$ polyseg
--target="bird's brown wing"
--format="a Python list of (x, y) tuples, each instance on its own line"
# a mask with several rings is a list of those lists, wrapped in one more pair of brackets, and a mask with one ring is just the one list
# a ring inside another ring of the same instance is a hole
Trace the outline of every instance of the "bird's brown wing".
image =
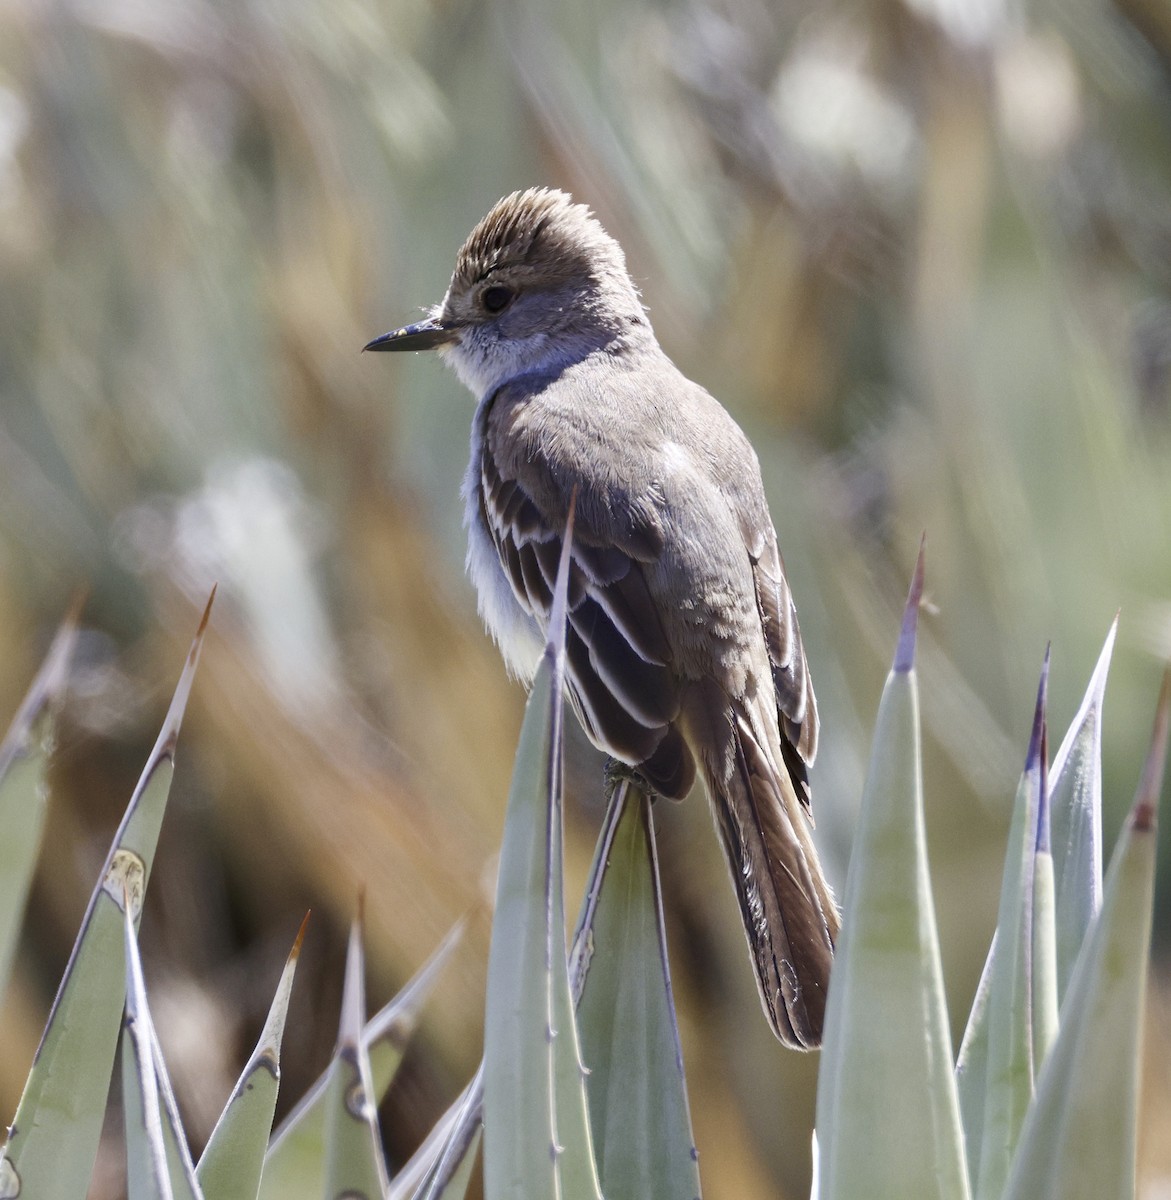
[[(636, 552), (646, 554), (655, 550), (649, 531), (628, 550), (598, 537), (589, 525), (588, 506), (580, 506), (571, 553), (566, 640), (567, 680), (571, 701), (591, 741), (617, 759), (637, 768), (659, 794), (681, 800), (694, 783), (695, 765), (677, 724), (681, 702), (681, 683), (669, 663), (669, 645)], [(543, 514), (535, 497), (516, 479), (504, 479), (492, 452), (491, 439), (485, 439), (481, 450), (480, 513), (518, 602), (544, 626), (552, 603), (553, 588), (561, 553), (564, 516)]]
[[(764, 637), (748, 631), (743, 663), (755, 684), (731, 694), (713, 672), (682, 672), (668, 629), (681, 636), (647, 583), (663, 564), (665, 534), (653, 511), (640, 515), (639, 504), (654, 503), (655, 479), (627, 483), (577, 472), (574, 477), (579, 490), (570, 576), (567, 662), (570, 697), (592, 742), (640, 770), (659, 793), (677, 798), (687, 794), (698, 768), (704, 776), (733, 881), (766, 1015), (780, 1040), (800, 1048), (819, 1044), (837, 919), (801, 807), (809, 803), (804, 757), (815, 745), (816, 724), (800, 640), (767, 511), (745, 524), (743, 570), (751, 566), (756, 603), (746, 611), (750, 622), (758, 612)], [(524, 422), (524, 402), (505, 393), (495, 414), (488, 405), (481, 412), (479, 513), (518, 601), (544, 627), (550, 608), (570, 490), (549, 459), (563, 428), (523, 442), (506, 422)], [(727, 642), (716, 613), (712, 623), (689, 621), (690, 634)], [(684, 608), (698, 599), (683, 590), (677, 600)], [(636, 470), (640, 459), (632, 454), (623, 465)], [(496, 438), (500, 427), (513, 436)], [(733, 502), (731, 511), (750, 512)]]
[(791, 773), (777, 762), (757, 706), (743, 698), (731, 698), (712, 680), (695, 682), (685, 698), (686, 726), (693, 743), (703, 747), (700, 756), (706, 786), (733, 881), (764, 1010), (779, 1040), (790, 1046), (810, 1049), (820, 1044), (838, 919), (830, 890), (825, 881)]
[(810, 808), (808, 769), (816, 755), (819, 731), (818, 712), (800, 633), (795, 605), (770, 523), (757, 537), (757, 546), (750, 548), (754, 584), (767, 646), (775, 692), (782, 753), (798, 797), (806, 809)]

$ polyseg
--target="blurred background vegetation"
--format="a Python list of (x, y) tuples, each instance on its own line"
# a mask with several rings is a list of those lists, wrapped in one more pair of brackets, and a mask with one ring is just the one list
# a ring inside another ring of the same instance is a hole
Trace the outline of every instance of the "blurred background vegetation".
[[(1171, 652), (1171, 18), (1161, 0), (839, 0), (642, 0), (544, 6), (535, 0), (8, 0), (0, 14), (0, 710), (11, 714), (71, 596), (88, 587), (83, 636), (58, 759), (49, 830), (15, 981), (0, 1011), (0, 1108), (11, 1114), (98, 866), (155, 733), (208, 587), (221, 585), (142, 930), (149, 986), (192, 1139), (201, 1144), (246, 1053), (303, 910), (315, 910), (286, 1041), (282, 1110), (321, 1069), (334, 1036), (345, 926), (366, 887), (372, 1007), (385, 1002), (462, 912), (477, 915), (383, 1118), (401, 1162), (479, 1058), (489, 895), (522, 699), (480, 628), (463, 566), (458, 498), (472, 401), (435, 360), (360, 356), (365, 341), (441, 298), (461, 239), (498, 195), (539, 182), (568, 188), (621, 240), (667, 352), (728, 404), (758, 446), (822, 705), (824, 739), (814, 778), (819, 843), (840, 884), (878, 696), (920, 533), (927, 529), (930, 608), (922, 663), (929, 823), (953, 1025), (964, 1019), (994, 921), (1004, 835), (1046, 640), (1053, 640), (1052, 747), (1066, 727), (1117, 608), (1122, 614), (1105, 729), (1107, 850), (1137, 781), (1162, 660)], [(765, 1028), (705, 805), (698, 798), (658, 813), (676, 988), (707, 1199), (806, 1195), (815, 1060), (779, 1050)], [(1171, 1120), (1171, 999), (1156, 969), (1148, 1026), (1147, 1134)], [(601, 810), (599, 764), (582, 744), (573, 751), (568, 861), (573, 881), (584, 876)], [(1171, 1142), (1147, 1135), (1142, 1164), (1150, 1197), (1171, 1178)], [(112, 1148), (92, 1195), (118, 1196), (121, 1166)], [(1158, 912), (1156, 964), (1164, 962), (1171, 921)]]

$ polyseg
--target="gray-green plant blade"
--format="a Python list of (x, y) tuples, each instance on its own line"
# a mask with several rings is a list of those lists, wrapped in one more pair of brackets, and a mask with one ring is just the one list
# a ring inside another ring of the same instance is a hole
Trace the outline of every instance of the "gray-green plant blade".
[(436, 1150), (430, 1154), (431, 1165), (417, 1188), (409, 1187), (409, 1168), (393, 1181), (388, 1200), (405, 1200), (409, 1196), (416, 1200), (461, 1200), (465, 1196), (477, 1153), (482, 1139), (483, 1064), (450, 1114), (450, 1120), (441, 1121), (438, 1127), (446, 1129)]
[(1031, 964), (1032, 970), (1032, 1037), (1034, 1078), (1039, 1071), (1057, 1035), (1058, 1025), (1058, 987), (1055, 924), (1055, 893), (1054, 870), (1050, 844), (1049, 811), (1045, 770), (1046, 749), (1043, 744), (1041, 758), (1042, 771), (1033, 875)]
[(965, 1141), (966, 1159), (971, 1174), (973, 1164), (978, 1162), (983, 1132), (984, 1100), (987, 1088), (988, 1026), (988, 1007), (992, 984), (993, 966), (997, 958), (997, 936), (995, 931), (975, 994), (957, 1058), (955, 1072)]
[(285, 965), (260, 1037), (211, 1135), (197, 1168), (197, 1178), (208, 1200), (257, 1200), (280, 1080), (280, 1050), (296, 968), (308, 919), (306, 914)]
[(125, 911), (124, 928), (126, 994), (122, 1044), (123, 1083), (128, 1193), (129, 1200), (173, 1200), (162, 1127), (152, 1033), (135, 933), (134, 902), (128, 889), (123, 894)]
[(61, 625), (38, 672), (16, 714), (0, 748), (0, 940), (0, 993), (5, 987), (41, 840), (47, 807), (49, 762), (55, 740), (56, 716), (65, 692), (68, 669), (77, 634), (76, 614), (71, 614)]
[(961, 1080), (960, 1095), (972, 1174), (972, 1191), (977, 1200), (1000, 1200), (1023, 1120), (1033, 1094), (1034, 1074), (1033, 994), (1034, 874), (1044, 781), (1045, 707), (1049, 658), (1047, 652), (1039, 686), (1032, 735), (1018, 790), (1008, 839), (996, 934), (992, 949), (987, 1002), (982, 1014), (987, 1023), (986, 1036), (983, 1095)]
[[(323, 1073), (275, 1131), (266, 1154), (259, 1195), (260, 1200), (319, 1200), (324, 1184), (324, 1108), (330, 1070)], [(465, 923), (458, 922), (411, 980), (386, 1006), (367, 1023), (362, 1036), (367, 1050), (375, 1096), (379, 1102), (386, 1093), (402, 1058), (403, 1049), (418, 1023), (425, 1004), (462, 937)]]
[(352, 928), (347, 959), (338, 1042), (329, 1073), (324, 1114), (325, 1152), (325, 1196), (354, 1200), (382, 1200), (387, 1190), (387, 1173), (381, 1145), (368, 1061), (362, 1039), (364, 1020), (364, 955), (360, 919)]
[(1101, 749), (1103, 696), (1118, 625), (1115, 617), (1080, 706), (1053, 760), (1050, 803), (1055, 887), (1056, 953), (1059, 1001), (1064, 997), (1078, 953), (1101, 903), (1102, 870), (1101, 794), (1102, 790)]
[(476, 1156), (482, 1140), (482, 1124), (471, 1129), (467, 1141), (453, 1146), (450, 1158), (446, 1153), (441, 1160), (434, 1179), (423, 1194), (424, 1200), (462, 1200), (466, 1196), (474, 1167)]
[(197, 1200), (202, 1196), (195, 1177), (194, 1166), (174, 1093), (155, 1028), (152, 1020), (150, 1024), (156, 1081), (159, 1098), (162, 1136), (171, 1188), (175, 1200)]
[(121, 897), (129, 890), (136, 914), (141, 911), (170, 785), (175, 747), (210, 613), (210, 598), (163, 726), (111, 846), (99, 882), (92, 895), (13, 1122), (0, 1169), (9, 1176), (9, 1195), (68, 1198), (85, 1195), (98, 1145), (125, 996), (125, 979), (123, 970)]
[(587, 1089), (600, 1185), (604, 1196), (636, 1196), (646, 1200), (692, 1200), (700, 1196), (700, 1181), (671, 987), (650, 801), (642, 791), (623, 783), (613, 794), (599, 843), (574, 955), (581, 979), (578, 1020), (583, 1058), (589, 1070)]
[(561, 697), (564, 674), (564, 636), (571, 530), (567, 528), (549, 628), (551, 636), (530, 694), (518, 747), (501, 851), (489, 962), (485, 1030), (485, 1200), (512, 1200), (520, 1196), (556, 1196), (564, 1200), (600, 1200), (592, 1149), (588, 1110), (565, 950), (561, 810)]
[(1135, 803), (1113, 855), (1101, 909), (1073, 973), (1062, 1009), (1060, 1031), (1039, 1079), (1036, 1098), (1025, 1123), (1003, 1200), (1134, 1200), (1138, 1096), (1141, 1071), (1141, 1031), (1148, 962), (1156, 856), (1156, 810), (1163, 779), (1171, 704), (1171, 673), (1167, 674), (1159, 704), (1152, 746)]
[(926, 852), (920, 757), (920, 724), (914, 656), (917, 611), (923, 582), (923, 557), (920, 553), (895, 660), (882, 697), (845, 891), (843, 923), (830, 980), (817, 1102), (819, 1200), (931, 1200), (961, 1200), (969, 1194), (936, 927)]

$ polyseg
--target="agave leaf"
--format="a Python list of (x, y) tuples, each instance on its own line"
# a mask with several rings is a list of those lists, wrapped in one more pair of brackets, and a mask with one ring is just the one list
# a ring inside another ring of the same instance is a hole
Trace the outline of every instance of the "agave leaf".
[[(459, 1185), (454, 1166), (469, 1169), (479, 1142), (483, 1103), (483, 1063), (463, 1093), (439, 1121), (412, 1158), (392, 1180), (389, 1200), (427, 1200), (451, 1194), (446, 1189)], [(576, 929), (570, 960), (570, 979), (575, 1005), (580, 1005), (596, 941), (595, 920), (604, 879), (609, 877), (610, 857), (618, 822), (629, 810), (624, 789), (611, 803), (599, 839), (585, 899)], [(596, 1065), (590, 1071), (591, 1113), (599, 1075)], [(664, 960), (662, 984), (665, 995), (670, 986)], [(632, 956), (621, 961), (641, 963), (641, 957)], [(691, 1142), (688, 1125), (689, 1158)], [(583, 1046), (586, 1034), (582, 1028)]]
[(446, 1152), (441, 1160), (435, 1176), (421, 1196), (421, 1200), (462, 1200), (466, 1196), (474, 1167), (476, 1156), (482, 1140), (483, 1124), (477, 1123), (469, 1132), (467, 1141), (452, 1145), (450, 1157)]
[(561, 807), (561, 733), (565, 614), (571, 529), (567, 527), (550, 624), (550, 638), (530, 694), (520, 738), (504, 830), (489, 959), (485, 1030), (485, 1200), (511, 1200), (518, 1196), (557, 1196), (565, 1200), (600, 1200), (565, 947)]
[(360, 918), (352, 927), (347, 958), (338, 1043), (329, 1072), (324, 1113), (325, 1135), (325, 1195), (357, 1200), (382, 1200), (388, 1185), (385, 1161), (382, 1152), (368, 1060), (361, 1037), (364, 1020), (364, 958)]
[(285, 965), (261, 1035), (213, 1131), (198, 1165), (197, 1178), (208, 1200), (257, 1200), (280, 1079), (280, 1051), (295, 972), (308, 920), (306, 913)]
[(1101, 773), (1101, 728), (1105, 686), (1117, 629), (1117, 616), (1109, 631), (1081, 705), (1054, 758), (1050, 801), (1055, 888), (1056, 954), (1059, 1001), (1065, 995), (1072, 971), (1089, 927), (1100, 907), (1102, 886)]
[[(318, 1200), (324, 1186), (324, 1111), (330, 1071), (326, 1070), (302, 1098), (274, 1133), (266, 1154), (259, 1195), (260, 1200)], [(402, 1057), (402, 1051), (418, 1023), (425, 1003), (463, 935), (464, 924), (461, 920), (452, 929), (422, 967), (392, 1001), (367, 1023), (362, 1036), (367, 1050), (375, 1096), (378, 1101), (386, 1094)]]
[[(412, 1158), (392, 1180), (389, 1200), (427, 1200), (451, 1194), (446, 1190), (460, 1184), (455, 1169), (470, 1169), (481, 1130), (483, 1102), (483, 1063), (463, 1093), (439, 1121)], [(595, 919), (604, 876), (608, 878), (608, 868), (618, 820), (628, 812), (624, 790), (611, 803), (600, 835), (583, 908), (579, 917), (570, 958), (570, 979), (575, 1005), (580, 1005), (595, 942)], [(588, 1089), (592, 1111), (598, 1072), (596, 1066), (590, 1070), (591, 1083)], [(663, 985), (670, 988), (664, 962)], [(633, 957), (622, 961), (641, 962), (641, 958)]]
[(77, 634), (76, 610), (64, 620), (0, 747), (0, 887), (0, 993), (6, 983), (43, 832), (48, 794), (48, 767), (55, 740), (56, 717), (66, 688), (68, 668)]
[(122, 940), (121, 896), (129, 889), (136, 922), (145, 893), (171, 781), (175, 747), (210, 613), (210, 598), (162, 728), (117, 832), (96, 887), (92, 895), (13, 1122), (0, 1164), (0, 1181), (6, 1173), (21, 1195), (70, 1198), (85, 1195), (98, 1146), (125, 995), (125, 978), (118, 946)]
[(883, 693), (845, 891), (843, 921), (830, 983), (817, 1097), (818, 1181), (820, 1200), (900, 1200), (961, 1199), (969, 1195), (936, 926), (927, 862), (921, 778), (919, 706), (914, 661), (917, 612), (923, 584), (923, 556), (920, 552), (894, 664)]
[(965, 1140), (966, 1160), (969, 1164), (970, 1176), (979, 1157), (983, 1133), (984, 1099), (987, 1088), (988, 1025), (988, 1007), (992, 984), (993, 966), (997, 959), (997, 934), (995, 930), (976, 991), (957, 1058), (955, 1072)]
[(1045, 763), (1047, 753), (1043, 738), (1038, 811), (1038, 824), (1033, 866), (1032, 926), (1031, 964), (1032, 968), (1032, 995), (1031, 1000), (1034, 1079), (1039, 1071), (1057, 1035), (1058, 1025), (1058, 986), (1056, 945), (1054, 869), (1050, 843), (1050, 830)]
[(126, 1000), (122, 1043), (123, 1083), (129, 1200), (203, 1200), (192, 1167), (172, 1091), (149, 1012), (136, 933), (136, 916), (128, 889), (123, 891)]
[(1151, 748), (1134, 806), (1113, 855), (1101, 909), (1075, 967), (1062, 1009), (1060, 1031), (1039, 1079), (1036, 1098), (1026, 1119), (1003, 1200), (1134, 1200), (1138, 1097), (1141, 1074), (1141, 1033), (1148, 964), (1156, 858), (1156, 811), (1164, 772), (1171, 705), (1171, 671), (1164, 680)]
[(130, 894), (125, 890), (125, 954), (126, 996), (122, 1051), (128, 1193), (129, 1200), (173, 1200), (163, 1136), (149, 1016), (137, 947)]
[(996, 931), (958, 1057), (957, 1076), (973, 1193), (978, 1200), (999, 1199), (1022, 1122), (1033, 1093), (1034, 1065), (1033, 995), (1034, 885), (1044, 778), (1045, 709), (1049, 658), (1047, 651), (1039, 686), (1031, 739), (1017, 793), (1009, 834)]
[(196, 1180), (194, 1167), (173, 1089), (165, 1064), (160, 1044), (152, 1021), (150, 1025), (155, 1073), (160, 1103), (160, 1116), (163, 1140), (172, 1192), (176, 1200), (188, 1200), (192, 1197), (201, 1195)]
[(647, 1200), (700, 1197), (700, 1182), (670, 980), (650, 799), (641, 791), (624, 783), (614, 791), (598, 844), (590, 884), (574, 944), (574, 966), (582, 1055), (589, 1069), (587, 1092), (601, 1189), (604, 1196), (636, 1196)]
[(431, 1163), (417, 1188), (410, 1186), (413, 1159), (392, 1183), (388, 1200), (405, 1200), (409, 1196), (416, 1200), (462, 1200), (466, 1193), (482, 1137), (483, 1064), (453, 1108), (435, 1128), (445, 1130), (432, 1152), (420, 1148)]

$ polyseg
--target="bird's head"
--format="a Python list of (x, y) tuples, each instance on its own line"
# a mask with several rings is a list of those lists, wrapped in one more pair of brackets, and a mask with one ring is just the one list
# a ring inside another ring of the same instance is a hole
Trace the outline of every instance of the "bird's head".
[(502, 198), (474, 229), (459, 252), (454, 273), (443, 301), (423, 320), (375, 338), (365, 350), (440, 350), (472, 391), (480, 396), (518, 375), (556, 370), (599, 349), (614, 349), (651, 336), (644, 308), (628, 274), (622, 250), (584, 205), (575, 204), (566, 193), (548, 189), (531, 189)]

